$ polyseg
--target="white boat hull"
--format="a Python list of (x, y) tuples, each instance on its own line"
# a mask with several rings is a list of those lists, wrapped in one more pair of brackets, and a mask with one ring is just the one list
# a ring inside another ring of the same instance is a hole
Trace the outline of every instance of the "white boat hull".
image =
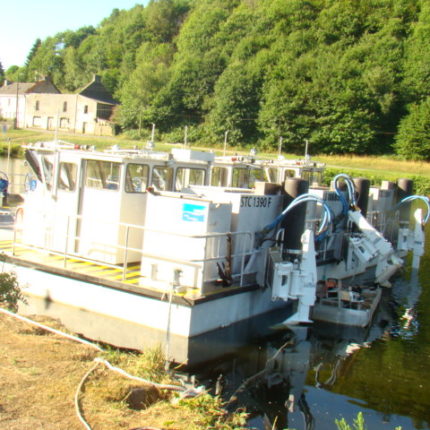
[[(282, 319), (291, 308), (290, 304), (272, 301), (270, 290), (256, 287), (247, 287), (196, 300), (180, 299), (176, 298), (170, 303), (168, 294), (157, 298), (144, 293), (138, 293), (136, 288), (127, 290), (105, 285), (52, 273), (32, 267), (27, 267), (11, 262), (5, 262), (2, 270), (15, 272), (24, 295), (29, 303), (20, 306), (20, 313), (27, 315), (38, 314), (58, 318), (66, 327), (91, 339), (123, 347), (141, 350), (159, 345), (168, 351), (169, 359), (176, 362), (197, 362), (202, 358), (201, 350), (198, 357), (191, 357), (190, 345), (204, 335), (209, 339), (208, 334), (241, 323), (250, 322), (259, 316), (284, 309)], [(219, 354), (229, 353), (229, 348), (237, 345), (237, 339), (229, 341), (227, 346), (224, 338), (222, 350), (217, 350), (216, 345), (211, 345), (215, 349), (205, 358), (214, 358)], [(248, 338), (244, 337), (239, 343), (245, 342)]]
[(316, 321), (322, 321), (336, 324), (360, 327), (367, 327), (371, 321), (380, 301), (381, 295), (381, 288), (376, 289), (368, 307), (359, 309), (360, 308), (355, 309), (350, 307), (346, 307), (335, 303), (328, 304), (327, 302), (321, 301), (317, 302), (313, 307), (311, 314), (312, 319)]

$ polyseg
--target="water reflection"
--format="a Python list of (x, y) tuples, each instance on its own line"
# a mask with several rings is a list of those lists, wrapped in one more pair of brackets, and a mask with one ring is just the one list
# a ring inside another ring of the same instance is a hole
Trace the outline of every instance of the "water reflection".
[(351, 424), (358, 412), (362, 411), (369, 429), (394, 429), (397, 425), (405, 429), (428, 429), (430, 421), (430, 326), (427, 308), (430, 302), (428, 250), (422, 261), (420, 271), (413, 269), (409, 263), (403, 273), (395, 280), (392, 290), (386, 290), (373, 324), (367, 330), (324, 324), (276, 331), (269, 337), (249, 345), (231, 359), (211, 364), (211, 371), (201, 370), (200, 377), (209, 378), (227, 401), (231, 409), (245, 405), (251, 415), (249, 427), (259, 429), (336, 429), (334, 420), (343, 417)]

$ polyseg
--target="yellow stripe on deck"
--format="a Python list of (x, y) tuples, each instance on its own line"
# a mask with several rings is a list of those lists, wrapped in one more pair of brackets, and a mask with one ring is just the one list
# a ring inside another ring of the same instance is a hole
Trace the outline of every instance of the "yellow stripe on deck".
[[(30, 249), (15, 242), (15, 255), (19, 257), (27, 258), (34, 261), (55, 267), (62, 266), (63, 268), (75, 271), (79, 273), (85, 273), (90, 275), (134, 285), (138, 285), (141, 277), (140, 268), (140, 264), (131, 264), (126, 267), (125, 279), (123, 279), (123, 268), (108, 266), (98, 262), (83, 260), (77, 258), (67, 257), (65, 259), (64, 255), (58, 254), (53, 254), (48, 251), (43, 251), (36, 249)], [(12, 250), (14, 245), (12, 240), (0, 240), (0, 250)]]

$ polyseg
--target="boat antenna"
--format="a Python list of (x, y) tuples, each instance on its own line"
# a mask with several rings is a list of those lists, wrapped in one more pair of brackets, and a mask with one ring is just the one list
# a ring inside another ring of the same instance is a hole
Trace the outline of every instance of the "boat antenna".
[(229, 131), (227, 130), (225, 133), (224, 139), (224, 143), (223, 154), (225, 157), (226, 153), (227, 139)]
[(283, 138), (282, 135), (279, 139), (278, 152), (278, 157), (280, 157), (282, 153)]
[(308, 145), (309, 143), (307, 139), (305, 139), (305, 159), (308, 160), (309, 158), (308, 149)]
[(154, 142), (155, 140), (155, 123), (152, 123), (151, 141)]
[(60, 123), (60, 110), (58, 107), (56, 122), (54, 134), (54, 140), (55, 144), (57, 144), (58, 138), (58, 131)]
[(152, 127), (151, 136), (150, 142), (149, 140), (146, 145), (146, 149), (151, 150), (153, 149), (155, 145), (154, 141), (155, 135), (155, 123), (152, 123)]

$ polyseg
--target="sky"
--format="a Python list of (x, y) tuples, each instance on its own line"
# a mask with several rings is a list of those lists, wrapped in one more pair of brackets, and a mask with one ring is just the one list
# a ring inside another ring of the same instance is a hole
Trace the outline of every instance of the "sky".
[(43, 40), (60, 32), (68, 30), (76, 30), (82, 27), (91, 25), (95, 27), (105, 18), (109, 17), (113, 9), (130, 9), (137, 4), (147, 4), (148, 0), (12, 0), (0, 2), (0, 61), (5, 71), (12, 65), (23, 66), (29, 53), (37, 38)]

